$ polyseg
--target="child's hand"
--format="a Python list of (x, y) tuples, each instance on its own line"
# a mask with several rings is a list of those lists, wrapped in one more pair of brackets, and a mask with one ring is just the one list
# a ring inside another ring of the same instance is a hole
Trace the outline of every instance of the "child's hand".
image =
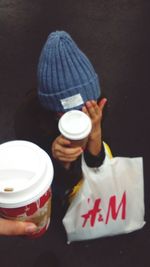
[(82, 109), (82, 111), (88, 115), (91, 119), (92, 123), (92, 130), (89, 136), (88, 145), (88, 149), (93, 155), (97, 155), (100, 152), (101, 148), (102, 136), (101, 129), (101, 125), (102, 115), (103, 109), (107, 101), (106, 97), (105, 99), (104, 97), (98, 104), (95, 100), (87, 101), (85, 105)]
[(68, 146), (72, 143), (70, 141), (66, 139), (61, 135), (54, 140), (54, 141), (52, 145), (52, 154), (54, 158), (62, 162), (65, 168), (66, 164), (64, 163), (70, 163), (74, 161), (80, 156), (83, 151), (81, 147), (77, 147), (73, 148)]

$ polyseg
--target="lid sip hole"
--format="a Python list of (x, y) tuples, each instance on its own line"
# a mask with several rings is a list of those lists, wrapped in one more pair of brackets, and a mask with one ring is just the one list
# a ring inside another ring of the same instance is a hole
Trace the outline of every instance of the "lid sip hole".
[(14, 190), (15, 189), (11, 187), (8, 187), (4, 188), (4, 191), (7, 192), (13, 192)]

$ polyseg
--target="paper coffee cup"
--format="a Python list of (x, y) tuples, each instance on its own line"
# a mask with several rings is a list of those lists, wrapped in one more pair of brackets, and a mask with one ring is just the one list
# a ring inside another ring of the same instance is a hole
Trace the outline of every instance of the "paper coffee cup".
[(35, 223), (37, 226), (37, 231), (31, 237), (37, 237), (42, 235), (47, 229), (49, 225), (51, 212), (51, 185), (53, 177), (53, 166), (50, 158), (46, 152), (36, 145), (30, 142), (26, 141), (10, 141), (0, 145), (0, 217), (12, 220), (26, 221)]
[(78, 110), (73, 110), (66, 112), (60, 119), (58, 125), (59, 130), (63, 136), (71, 141), (71, 146), (80, 146), (84, 147), (87, 141), (88, 136), (91, 131), (92, 127), (91, 119), (83, 112)]

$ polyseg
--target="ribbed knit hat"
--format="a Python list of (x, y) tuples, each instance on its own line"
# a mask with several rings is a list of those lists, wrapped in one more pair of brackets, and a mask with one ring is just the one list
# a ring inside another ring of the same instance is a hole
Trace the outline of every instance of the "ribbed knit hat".
[(86, 56), (78, 47), (69, 34), (63, 31), (57, 31), (50, 34), (43, 48), (39, 59), (38, 70), (37, 77), (38, 75), (38, 93), (41, 104), (48, 109), (52, 110), (56, 112), (65, 112), (72, 109), (79, 109), (83, 106), (86, 101), (91, 100), (97, 100), (100, 95), (100, 87), (97, 74), (96, 74), (92, 65), (89, 60)]

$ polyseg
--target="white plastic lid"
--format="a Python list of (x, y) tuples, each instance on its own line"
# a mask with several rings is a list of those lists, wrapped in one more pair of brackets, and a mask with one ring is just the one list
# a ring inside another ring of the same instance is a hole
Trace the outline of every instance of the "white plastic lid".
[(84, 138), (88, 136), (91, 130), (92, 126), (91, 120), (86, 114), (81, 111), (77, 110), (73, 110), (66, 112), (60, 119), (58, 125), (58, 127), (62, 135), (67, 138), (73, 140), (79, 140)]
[(53, 176), (53, 166), (50, 158), (46, 152), (36, 145), (30, 142), (26, 141), (22, 141), (10, 141), (0, 145), (0, 207), (11, 208), (16, 207), (20, 207), (29, 204), (37, 199), (45, 193), (50, 186), (52, 182)]

